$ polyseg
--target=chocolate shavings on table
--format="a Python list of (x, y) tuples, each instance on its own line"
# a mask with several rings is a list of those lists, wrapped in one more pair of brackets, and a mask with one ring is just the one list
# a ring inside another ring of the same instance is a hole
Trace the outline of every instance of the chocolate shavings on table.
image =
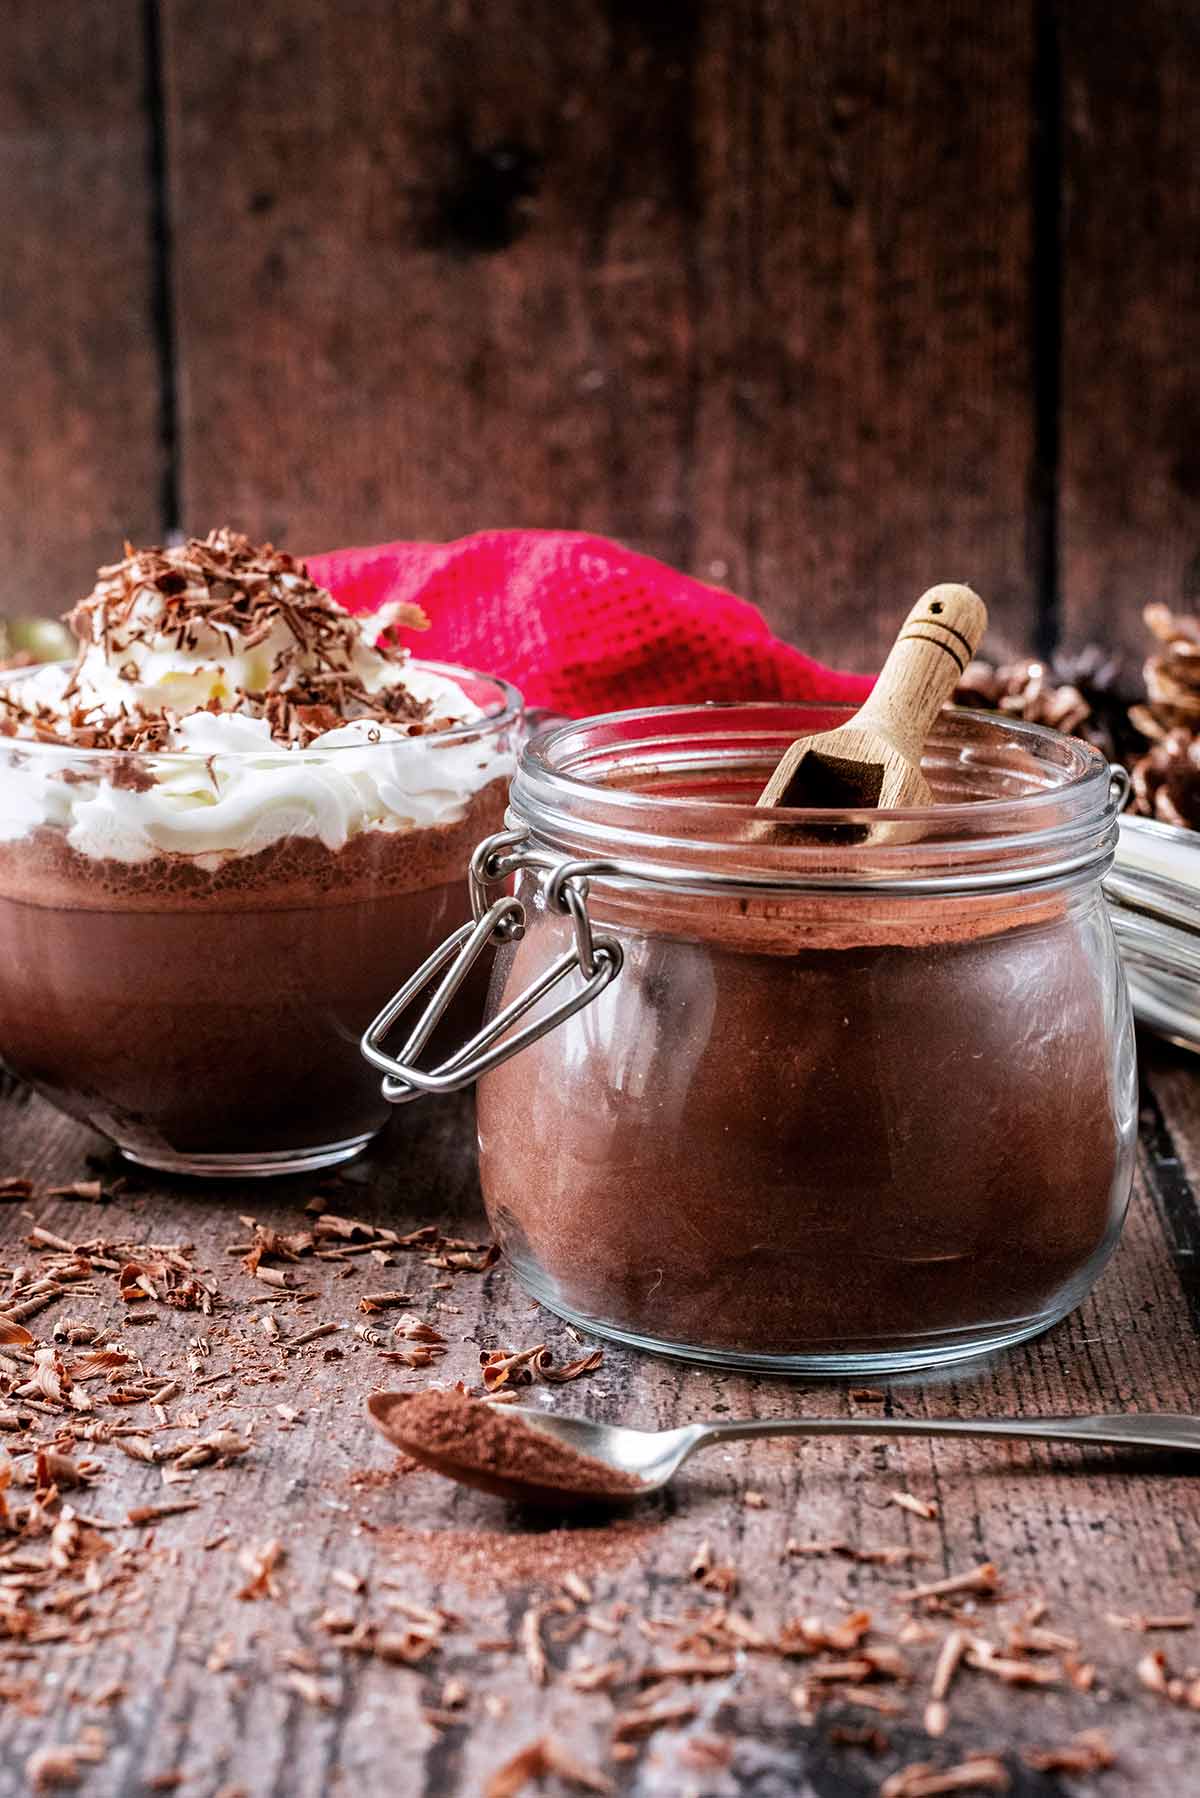
[(1079, 1776), (1093, 1774), (1112, 1768), (1117, 1762), (1117, 1756), (1106, 1733), (1101, 1728), (1080, 1732), (1067, 1745), (1042, 1749), (1028, 1749), (1023, 1752), (1022, 1758), (1033, 1770), (1045, 1772), (1062, 1772)]
[(491, 1776), (484, 1790), (484, 1798), (517, 1798), (533, 1784), (539, 1785), (546, 1777), (557, 1777), (576, 1790), (609, 1795), (614, 1789), (612, 1782), (606, 1775), (582, 1762), (553, 1736), (543, 1736), (521, 1749)]
[(943, 1795), (974, 1791), (1007, 1792), (1011, 1785), (1011, 1778), (1002, 1760), (996, 1755), (979, 1755), (942, 1770), (927, 1762), (913, 1763), (886, 1779), (880, 1788), (880, 1798), (939, 1798)]
[[(1088, 1689), (1094, 1669), (1078, 1660), (1079, 1636), (1049, 1625), (1044, 1601), (1009, 1594), (993, 1562), (901, 1592), (891, 1571), (910, 1551), (861, 1548), (846, 1540), (789, 1544), (783, 1572), (772, 1574), (767, 1605), (778, 1604), (781, 1579), (801, 1590), (823, 1569), (803, 1566), (810, 1552), (857, 1563), (883, 1603), (908, 1607), (909, 1621), (862, 1606), (764, 1615), (736, 1594), (745, 1581), (724, 1540), (705, 1541), (633, 1605), (606, 1588), (606, 1544), (641, 1543), (651, 1526), (483, 1536), (487, 1589), (524, 1586), (515, 1614), (415, 1603), (414, 1574), (453, 1580), (468, 1543), (443, 1529), (419, 1549), (409, 1531), (390, 1560), (387, 1534), (364, 1521), (341, 1544), (346, 1561), (362, 1553), (361, 1566), (325, 1568), (324, 1609), (315, 1614), (305, 1558), (281, 1539), (232, 1543), (212, 1518), (203, 1543), (158, 1544), (159, 1527), (205, 1508), (214, 1471), (263, 1464), (262, 1424), (327, 1427), (326, 1392), (313, 1384), (291, 1405), (249, 1404), (252, 1429), (199, 1417), (214, 1382), (236, 1390), (257, 1378), (255, 1355), (277, 1380), (301, 1337), (234, 1336), (224, 1323), (233, 1306), (185, 1245), (77, 1240), (56, 1215), (57, 1231), (35, 1223), (1, 1300), (59, 1305), (54, 1342), (44, 1342), (12, 1315), (0, 1355), (0, 1422), (14, 1451), (0, 1472), (0, 1616), (9, 1652), (29, 1659), (58, 1644), (69, 1655), (98, 1635), (147, 1626), (154, 1616), (148, 1577), (179, 1554), (224, 1554), (251, 1630), (268, 1606), (304, 1621), (304, 1641), (282, 1650), (275, 1674), (283, 1691), (318, 1711), (344, 1701), (344, 1684), (329, 1677), (339, 1662), (373, 1662), (421, 1685), (421, 1714), (434, 1730), (468, 1729), (512, 1702), (482, 1687), (481, 1670), (497, 1661), (557, 1698), (554, 1731), (507, 1758), (481, 1790), (518, 1792), (554, 1776), (582, 1791), (613, 1789), (613, 1769), (650, 1748), (668, 1770), (717, 1771), (729, 1765), (738, 1740), (737, 1704), (754, 1690), (759, 1666), (774, 1667), (801, 1716), (821, 1720), (830, 1747), (891, 1752), (877, 1719), (922, 1716), (935, 1741), (966, 1684), (995, 1680), (998, 1700), (1020, 1685), (1029, 1706), (1058, 1689), (1062, 1705)], [(321, 1242), (369, 1253), (428, 1253), (439, 1232), (402, 1239), (348, 1219), (318, 1234), (309, 1220), (302, 1231), (271, 1230), (248, 1219), (239, 1255), (323, 1275), (327, 1300), (343, 1270), (316, 1264)], [(954, 1751), (892, 1772), (886, 1789), (902, 1798), (965, 1790), (1000, 1790), (1006, 1763), (956, 1743)], [(1027, 1747), (1022, 1756), (1032, 1769), (1093, 1775), (1113, 1763), (1103, 1735), (1087, 1729), (1060, 1747)], [(1148, 1654), (1137, 1668), (1145, 1705), (1200, 1706), (1200, 1674)], [(127, 1324), (158, 1305), (177, 1332), (178, 1355), (167, 1367), (144, 1364)], [(214, 1321), (167, 1317), (165, 1288), (195, 1281), (213, 1302)], [(1161, 1602), (1143, 1613), (1110, 1612), (1109, 1626), (1128, 1631), (1181, 1628), (1191, 1618)], [(607, 1756), (577, 1755), (566, 1704), (607, 1724)], [(220, 1635), (206, 1655), (210, 1675), (245, 1677), (249, 1650)], [(443, 1333), (414, 1312), (400, 1313), (398, 1340), (416, 1348), (451, 1351)], [(517, 1418), (453, 1392), (450, 1401), (513, 1425)], [(251, 1315), (278, 1301), (260, 1292), (244, 1302)], [(77, 1744), (46, 1748), (46, 1770)], [(728, 1735), (710, 1734), (716, 1716), (728, 1721)], [(129, 1292), (129, 1317), (112, 1302)]]

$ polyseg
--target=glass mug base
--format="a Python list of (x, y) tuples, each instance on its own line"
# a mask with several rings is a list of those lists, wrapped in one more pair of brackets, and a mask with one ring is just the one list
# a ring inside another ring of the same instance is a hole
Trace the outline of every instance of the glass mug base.
[(175, 1154), (165, 1148), (161, 1151), (140, 1151), (117, 1144), (124, 1159), (138, 1166), (167, 1173), (212, 1179), (249, 1179), (311, 1173), (339, 1165), (357, 1157), (379, 1132), (371, 1131), (341, 1141), (307, 1148), (231, 1154)]
[(512, 1266), (522, 1286), (538, 1303), (568, 1323), (611, 1342), (678, 1361), (725, 1370), (794, 1378), (825, 1379), (904, 1374), (941, 1368), (1014, 1347), (1047, 1331), (1078, 1307), (1096, 1280), (1090, 1269), (1087, 1277), (1039, 1313), (986, 1325), (890, 1340), (876, 1348), (828, 1344), (797, 1352), (759, 1352), (728, 1347), (712, 1348), (668, 1340), (626, 1330), (564, 1305), (550, 1282), (527, 1266), (515, 1261)]

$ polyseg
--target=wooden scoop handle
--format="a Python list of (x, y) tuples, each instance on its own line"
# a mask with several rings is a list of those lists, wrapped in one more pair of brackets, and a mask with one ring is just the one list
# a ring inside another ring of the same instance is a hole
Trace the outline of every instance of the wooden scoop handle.
[(967, 586), (949, 583), (930, 588), (911, 609), (886, 660), (870, 696), (853, 722), (855, 728), (875, 730), (891, 742), (914, 767), (919, 767), (924, 744), (932, 724), (973, 657), (986, 628), (987, 614), (983, 601)]

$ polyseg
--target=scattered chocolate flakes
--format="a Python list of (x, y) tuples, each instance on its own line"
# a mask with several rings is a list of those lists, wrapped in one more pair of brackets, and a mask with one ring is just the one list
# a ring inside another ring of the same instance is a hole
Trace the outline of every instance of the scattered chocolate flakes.
[(785, 1557), (800, 1558), (811, 1556), (834, 1556), (866, 1565), (898, 1566), (922, 1561), (928, 1558), (919, 1551), (902, 1545), (865, 1548), (840, 1539), (802, 1541), (789, 1537), (784, 1546)]
[(969, 1639), (966, 1633), (959, 1629), (952, 1629), (942, 1644), (934, 1670), (929, 1696), (924, 1715), (924, 1724), (927, 1735), (937, 1738), (944, 1734), (948, 1725), (949, 1713), (946, 1701), (956, 1672), (967, 1651)]
[(486, 1272), (498, 1262), (500, 1254), (499, 1245), (492, 1243), (477, 1249), (464, 1247), (444, 1250), (426, 1258), (427, 1264), (457, 1272)]
[(624, 1681), (628, 1675), (628, 1665), (624, 1660), (615, 1659), (605, 1662), (593, 1662), (575, 1666), (564, 1677), (564, 1683), (576, 1691), (583, 1692), (605, 1691)]
[(526, 1609), (520, 1625), (519, 1639), (533, 1685), (542, 1686), (548, 1681), (548, 1662), (542, 1636), (542, 1623), (547, 1607), (543, 1605), (531, 1605)]
[[(892, 1634), (865, 1609), (770, 1621), (734, 1609), (738, 1569), (704, 1543), (690, 1582), (671, 1581), (673, 1615), (661, 1615), (663, 1587), (647, 1616), (609, 1601), (590, 1540), (613, 1542), (618, 1531), (498, 1532), (495, 1562), (485, 1549), (490, 1578), (511, 1553), (530, 1583), (515, 1640), (484, 1635), (500, 1618), (456, 1620), (396, 1596), (380, 1563), (363, 1561), (372, 1578), (334, 1568), (328, 1606), (315, 1620), (320, 1650), (290, 1648), (273, 1675), (298, 1702), (323, 1712), (338, 1694), (329, 1677), (329, 1659), (373, 1659), (421, 1686), (421, 1713), (434, 1730), (462, 1729), (502, 1713), (506, 1700), (480, 1689), (468, 1652), (511, 1655), (530, 1685), (546, 1682), (568, 1706), (579, 1693), (611, 1718), (613, 1762), (632, 1761), (654, 1732), (707, 1719), (728, 1694), (709, 1683), (749, 1674), (759, 1656), (773, 1657), (782, 1692), (797, 1671), (805, 1675), (791, 1696), (804, 1718), (837, 1717), (825, 1734), (831, 1746), (889, 1752), (881, 1721), (925, 1711), (926, 1728), (935, 1736), (947, 1731), (953, 1682), (989, 1678), (1005, 1686), (1053, 1687), (1087, 1690), (1096, 1670), (1078, 1658), (1079, 1638), (1047, 1625), (1045, 1601), (1018, 1602), (1018, 1621), (996, 1620), (989, 1641), (975, 1633), (973, 1596), (1005, 1598), (992, 1563), (896, 1596), (926, 1606)], [(4, 1614), (10, 1654), (28, 1656), (39, 1642), (72, 1643), (82, 1583), (133, 1577), (129, 1556), (179, 1555), (179, 1547), (144, 1539), (124, 1550), (63, 1502), (104, 1478), (91, 1447), (105, 1445), (144, 1465), (124, 1471), (152, 1481), (191, 1480), (200, 1492), (211, 1468), (239, 1464), (251, 1451), (250, 1431), (204, 1408), (215, 1383), (235, 1390), (243, 1374), (222, 1316), (187, 1344), (187, 1364), (155, 1365), (122, 1316), (110, 1330), (85, 1323), (73, 1296), (136, 1287), (131, 1317), (155, 1310), (142, 1276), (164, 1306), (169, 1273), (203, 1281), (189, 1250), (144, 1244), (82, 1243), (35, 1224), (11, 1284), (17, 1300), (59, 1304), (54, 1346), (42, 1346), (18, 1318), (6, 1342), (0, 1423), (15, 1454), (0, 1487), (10, 1522), (10, 1562), (0, 1581), (18, 1592), (15, 1629)], [(238, 1253), (287, 1271), (320, 1252), (395, 1257), (395, 1234), (343, 1219), (341, 1234), (270, 1231), (248, 1218)], [(246, 1301), (253, 1340), (243, 1338), (253, 1381), (256, 1364), (276, 1380), (288, 1349), (353, 1325), (331, 1323), (288, 1340), (299, 1301), (258, 1295)], [(951, 1767), (924, 1762), (892, 1776), (903, 1796), (1003, 1788), (1004, 1764), (989, 1754), (970, 1754)], [(1089, 1774), (1110, 1765), (1102, 1737), (1087, 1730), (1061, 1747), (1029, 1750), (1025, 1761), (1035, 1771)], [(732, 1742), (690, 1735), (675, 1745), (653, 1744), (659, 1766), (702, 1775), (728, 1767)], [(1140, 1678), (1157, 1700), (1200, 1710), (1200, 1674), (1173, 1671), (1161, 1655), (1148, 1657)], [(834, 1541), (788, 1543), (789, 1560), (818, 1553), (881, 1569), (916, 1557), (905, 1547), (875, 1549)], [(255, 1449), (267, 1449), (263, 1431), (305, 1424), (319, 1413), (316, 1392), (302, 1409), (253, 1398)], [(248, 1598), (278, 1598), (278, 1542), (244, 1554)], [(449, 1348), (440, 1330), (408, 1311), (391, 1341), (433, 1354)], [(1164, 1609), (1107, 1617), (1112, 1627), (1138, 1632), (1188, 1628), (1194, 1619)], [(510, 1762), (493, 1777), (573, 1780), (554, 1748), (519, 1767)], [(538, 1346), (498, 1356), (512, 1364), (497, 1396), (509, 1396), (514, 1372), (545, 1379)], [(143, 1504), (129, 1513), (129, 1522), (148, 1524), (201, 1504), (190, 1496), (181, 1503)], [(43, 1557), (44, 1598), (25, 1598), (23, 1556), (33, 1550)], [(423, 1300), (390, 1287), (370, 1269), (379, 1311)], [(244, 1675), (251, 1661), (230, 1639), (208, 1664)], [(438, 1545), (444, 1571), (457, 1571), (466, 1545), (458, 1532)], [(269, 1308), (286, 1322), (263, 1339), (259, 1317)], [(610, 1790), (585, 1763), (578, 1790)], [(109, 1402), (144, 1406), (128, 1421)], [(0, 1698), (21, 1702), (17, 1690), (0, 1681)], [(364, 1331), (374, 1323), (371, 1305), (360, 1305)], [(427, 1232), (409, 1249), (432, 1253)], [(841, 1721), (857, 1710), (868, 1719), (859, 1727)], [(94, 1507), (110, 1518), (121, 1511), (109, 1502)], [(41, 1440), (14, 1440), (33, 1425)]]
[(84, 1764), (103, 1758), (103, 1753), (91, 1753), (77, 1743), (68, 1745), (49, 1745), (34, 1751), (25, 1762), (25, 1776), (30, 1788), (36, 1794), (76, 1788), (82, 1781)]
[(484, 1798), (516, 1798), (533, 1783), (555, 1776), (577, 1790), (599, 1794), (610, 1794), (614, 1789), (611, 1780), (600, 1771), (579, 1760), (554, 1736), (543, 1736), (520, 1750), (490, 1777), (484, 1789)]
[(1182, 1677), (1172, 1672), (1163, 1653), (1156, 1650), (1143, 1656), (1137, 1665), (1137, 1677), (1140, 1684), (1176, 1705), (1192, 1710), (1200, 1710), (1200, 1671), (1190, 1667)]
[(249, 1601), (279, 1598), (279, 1589), (274, 1577), (276, 1571), (287, 1555), (283, 1545), (278, 1539), (273, 1538), (258, 1547), (245, 1550), (240, 1557), (241, 1565), (250, 1576), (237, 1595), (240, 1601)]
[(733, 1756), (733, 1744), (726, 1738), (694, 1734), (681, 1744), (676, 1757), (679, 1765), (690, 1771), (703, 1772), (723, 1771), (731, 1764)]
[(46, 1188), (44, 1195), (48, 1198), (65, 1198), (94, 1203), (101, 1203), (108, 1197), (100, 1180), (74, 1181), (65, 1185)]
[(687, 1699), (669, 1699), (630, 1707), (618, 1713), (614, 1720), (612, 1734), (615, 1743), (627, 1743), (643, 1739), (661, 1728), (679, 1727), (695, 1719), (699, 1712), (699, 1704)]
[(724, 1655), (708, 1652), (703, 1654), (675, 1655), (646, 1665), (639, 1671), (638, 1678), (644, 1684), (665, 1680), (725, 1678), (734, 1675), (738, 1664), (735, 1655)]
[(481, 1378), (485, 1389), (490, 1394), (505, 1385), (517, 1386), (532, 1384), (534, 1379), (533, 1361), (544, 1351), (544, 1344), (538, 1344), (533, 1348), (516, 1352), (505, 1350), (480, 1351)]
[(143, 1526), (153, 1524), (165, 1518), (199, 1509), (199, 1500), (181, 1500), (179, 1501), (133, 1507), (127, 1513), (126, 1522), (132, 1526)]
[(366, 1294), (360, 1297), (358, 1306), (359, 1310), (369, 1315), (383, 1311), (397, 1305), (411, 1302), (413, 1296), (410, 1292), (395, 1290)]
[(286, 1346), (290, 1349), (296, 1349), (307, 1346), (328, 1336), (339, 1332), (344, 1326), (331, 1322), (325, 1322), (312, 1328), (289, 1341)]
[(577, 1379), (599, 1368), (603, 1361), (603, 1350), (598, 1347), (575, 1360), (558, 1367), (553, 1364), (551, 1352), (544, 1346), (534, 1354), (533, 1367), (539, 1377), (551, 1384), (563, 1384)]
[(889, 1502), (894, 1505), (925, 1521), (936, 1521), (940, 1514), (940, 1507), (935, 1500), (923, 1500), (908, 1492), (892, 1490), (889, 1494)]
[(331, 1709), (335, 1707), (336, 1700), (333, 1692), (311, 1673), (294, 1669), (285, 1676), (284, 1685), (307, 1704), (320, 1709)]
[(180, 1309), (194, 1309), (207, 1314), (212, 1314), (214, 1287), (196, 1277), (190, 1265), (174, 1251), (165, 1251), (161, 1258), (128, 1259), (119, 1271), (120, 1296), (127, 1305), (143, 1304), (149, 1300)]
[(711, 1543), (705, 1540), (694, 1555), (688, 1569), (690, 1578), (702, 1588), (728, 1596), (736, 1594), (738, 1587), (738, 1576), (736, 1568), (730, 1563), (715, 1563)]
[(1105, 1731), (1097, 1728), (1078, 1733), (1067, 1745), (1042, 1749), (1025, 1749), (1022, 1757), (1028, 1766), (1039, 1772), (1060, 1772), (1081, 1776), (1102, 1772), (1116, 1766), (1117, 1756)]
[(900, 1602), (915, 1602), (971, 1593), (992, 1597), (1001, 1586), (1000, 1572), (992, 1562), (984, 1562), (967, 1572), (939, 1581), (931, 1582), (895, 1595)]
[(885, 1780), (880, 1788), (880, 1798), (939, 1798), (943, 1795), (974, 1791), (1007, 1792), (1011, 1785), (1011, 1778), (1002, 1760), (996, 1755), (976, 1756), (943, 1770), (928, 1762), (914, 1763), (902, 1769)]
[(1028, 1660), (1003, 1656), (986, 1640), (973, 1638), (967, 1650), (966, 1659), (970, 1667), (1015, 1686), (1053, 1686), (1061, 1683), (1059, 1668)]
[(1180, 1631), (1194, 1628), (1198, 1618), (1193, 1614), (1147, 1614), (1141, 1613), (1125, 1614), (1107, 1612), (1104, 1620), (1112, 1627), (1134, 1633), (1145, 1633), (1153, 1631)]
[(392, 1327), (391, 1334), (395, 1337), (405, 1340), (418, 1342), (434, 1348), (443, 1349), (447, 1340), (436, 1328), (412, 1314), (406, 1312)]

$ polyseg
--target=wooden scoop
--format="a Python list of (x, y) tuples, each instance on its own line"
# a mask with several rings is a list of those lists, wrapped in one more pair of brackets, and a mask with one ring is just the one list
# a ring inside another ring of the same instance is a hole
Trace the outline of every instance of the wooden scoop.
[(796, 740), (786, 751), (756, 803), (760, 807), (872, 808), (889, 809), (931, 806), (935, 798), (919, 767), (925, 740), (937, 716), (973, 656), (987, 625), (986, 607), (967, 586), (944, 583), (928, 590), (909, 613), (867, 701), (851, 721), (830, 731)]

